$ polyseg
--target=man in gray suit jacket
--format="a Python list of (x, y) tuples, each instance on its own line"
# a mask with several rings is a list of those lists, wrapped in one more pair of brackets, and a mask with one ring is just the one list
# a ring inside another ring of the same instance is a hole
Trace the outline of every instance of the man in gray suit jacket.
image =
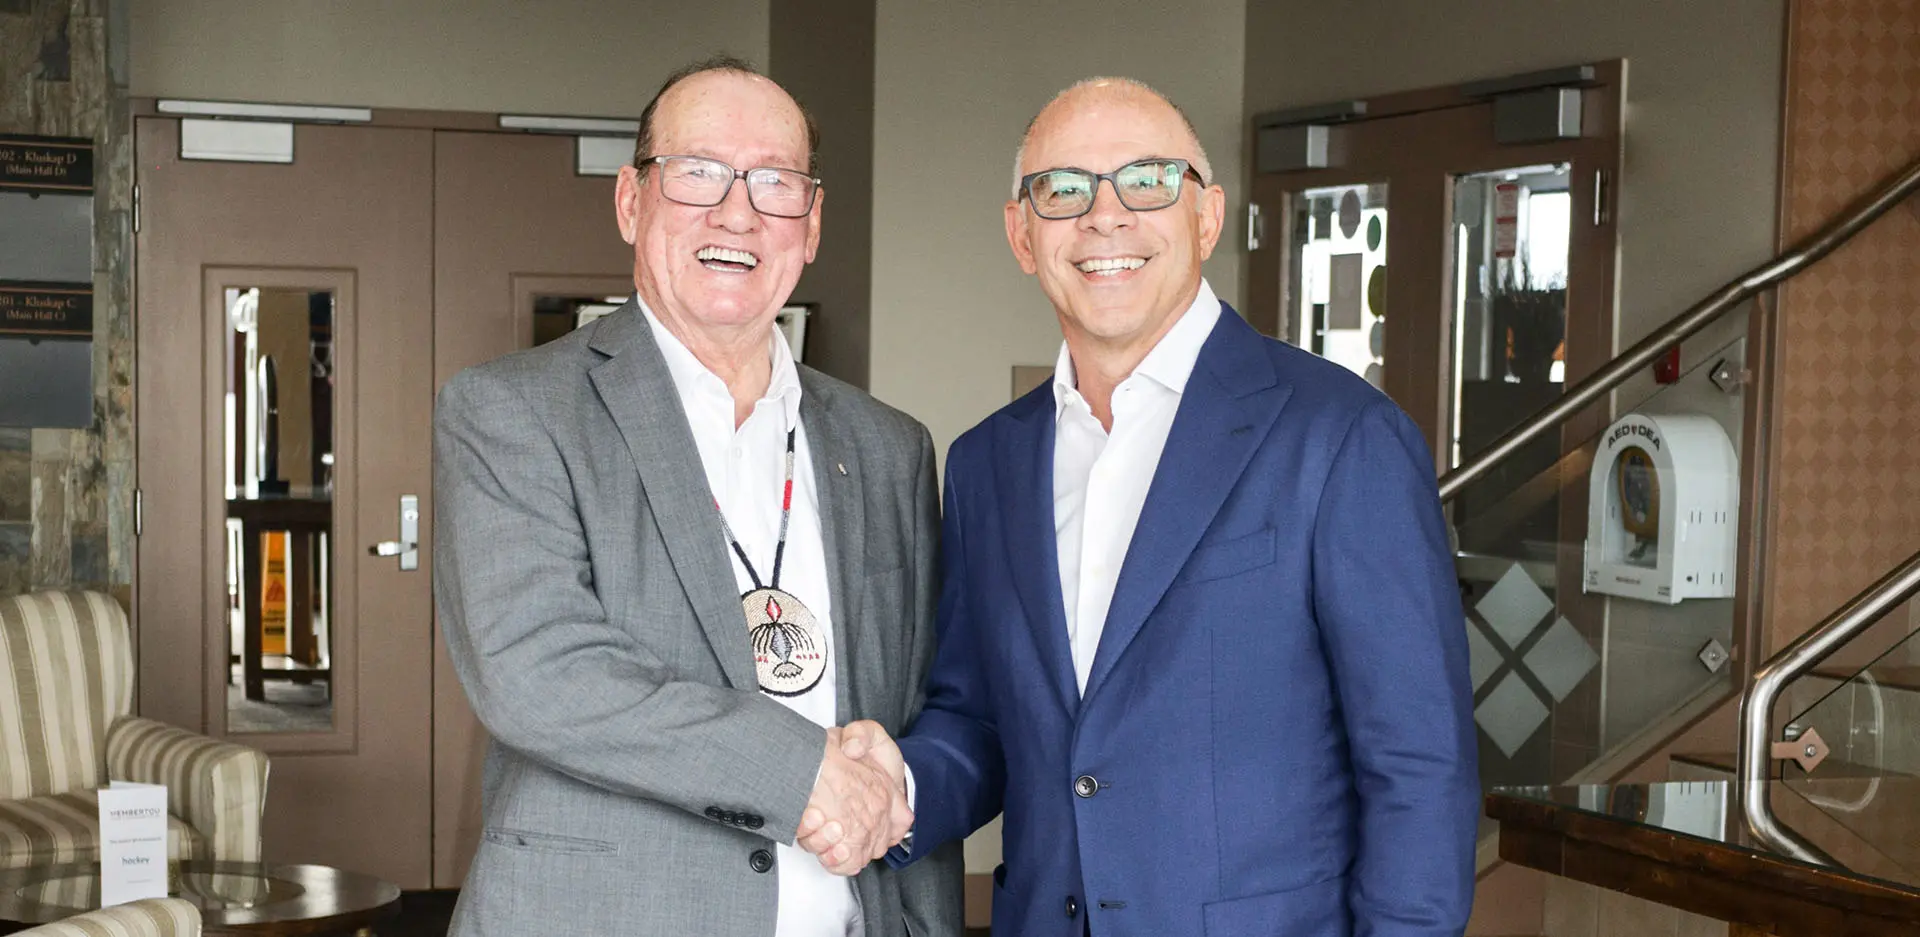
[[(862, 718), (901, 732), (920, 710), (931, 652), (938, 517), (933, 449), (926, 428), (855, 389), (795, 364), (773, 321), (818, 246), (822, 194), (812, 166), (816, 132), (805, 112), (780, 88), (739, 61), (715, 60), (677, 73), (645, 109), (634, 166), (623, 168), (614, 197), (621, 233), (635, 248), (635, 297), (620, 310), (558, 341), (462, 372), (442, 390), (436, 417), (436, 597), (452, 660), (491, 739), (483, 785), (486, 830), (456, 911), (454, 933), (471, 937), (538, 934), (811, 937), (958, 935), (962, 923), (958, 851), (898, 872), (873, 862), (905, 833), (912, 817), (889, 775), (842, 754), (837, 726)], [(832, 847), (820, 858), (793, 846), (803, 812), (826, 818)]]

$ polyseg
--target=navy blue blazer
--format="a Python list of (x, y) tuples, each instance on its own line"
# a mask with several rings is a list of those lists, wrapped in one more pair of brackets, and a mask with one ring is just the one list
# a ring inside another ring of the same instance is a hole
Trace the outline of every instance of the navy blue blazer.
[(946, 475), (938, 649), (925, 707), (901, 748), (916, 777), (915, 856), (967, 835), (1004, 811), (1004, 863), (994, 874), (993, 932), (1031, 937), (1078, 937), (1089, 922), (1096, 937), (1219, 935), (1433, 937), (1462, 934), (1471, 906), (1479, 793), (1464, 621), (1428, 447), (1421, 434), (1391, 401), (1341, 367), (1259, 335), (1226, 306), (1189, 379), (1125, 560), (1084, 696), (1077, 693), (1064, 619), (1052, 505), (1055, 401), (1049, 382), (990, 417), (951, 446)]

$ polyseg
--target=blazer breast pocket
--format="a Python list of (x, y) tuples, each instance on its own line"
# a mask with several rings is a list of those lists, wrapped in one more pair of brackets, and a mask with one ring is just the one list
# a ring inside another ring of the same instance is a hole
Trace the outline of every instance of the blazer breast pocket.
[(1203, 582), (1227, 578), (1269, 566), (1276, 561), (1276, 532), (1272, 527), (1266, 527), (1248, 535), (1217, 541), (1204, 541), (1198, 545), (1174, 580), (1174, 585)]

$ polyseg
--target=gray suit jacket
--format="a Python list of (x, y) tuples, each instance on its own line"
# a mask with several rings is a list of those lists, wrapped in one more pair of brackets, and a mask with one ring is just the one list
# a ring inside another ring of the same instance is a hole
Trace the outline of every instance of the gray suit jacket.
[[(637, 306), (628, 307), (553, 343), (467, 370), (441, 390), (435, 421), (435, 595), (451, 658), (476, 712), (492, 737), (482, 785), (486, 828), (454, 917), (457, 935), (731, 935), (772, 937), (778, 900), (774, 843), (792, 843), (825, 750), (825, 730), (759, 693), (739, 596), (699, 456), (657, 344)], [(933, 450), (924, 426), (851, 387), (802, 367), (802, 416), (814, 460), (830, 574), (840, 722), (869, 717), (899, 734), (920, 710), (933, 645), (938, 513)], [(945, 937), (961, 933), (960, 853), (956, 850), (900, 873), (876, 863), (854, 879), (870, 937)]]

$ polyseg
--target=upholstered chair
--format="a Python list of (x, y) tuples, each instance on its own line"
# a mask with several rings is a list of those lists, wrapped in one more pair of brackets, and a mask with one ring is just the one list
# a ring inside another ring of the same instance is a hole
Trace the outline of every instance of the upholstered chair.
[(0, 869), (98, 860), (98, 790), (112, 780), (162, 784), (169, 788), (169, 854), (178, 859), (259, 861), (268, 760), (260, 751), (130, 715), (134, 669), (127, 617), (113, 598), (93, 592), (44, 592), (0, 599)]
[(15, 937), (199, 937), (202, 931), (200, 914), (194, 905), (182, 900), (169, 898), (138, 901), (80, 915), (57, 922), (16, 932)]

